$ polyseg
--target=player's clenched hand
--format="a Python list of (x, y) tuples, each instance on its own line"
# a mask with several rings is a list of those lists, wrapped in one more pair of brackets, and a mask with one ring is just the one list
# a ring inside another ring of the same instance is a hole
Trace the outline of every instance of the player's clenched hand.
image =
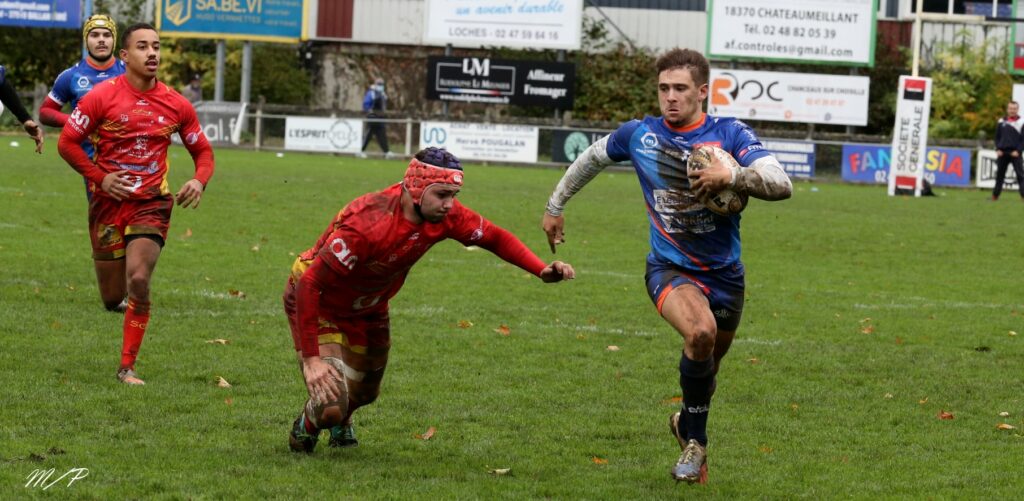
[(310, 397), (315, 401), (322, 403), (337, 401), (340, 397), (336, 383), (343, 380), (336, 369), (322, 360), (319, 356), (305, 358), (303, 361), (303, 372)]
[(127, 170), (119, 170), (107, 174), (103, 179), (100, 186), (103, 191), (107, 193), (116, 200), (120, 201), (128, 197), (132, 191), (133, 183)]
[(185, 183), (175, 196), (178, 205), (184, 208), (192, 207), (194, 208), (198, 208), (204, 188), (201, 182), (195, 179), (192, 179)]
[(560, 215), (559, 216), (555, 216), (545, 213), (542, 220), (542, 228), (546, 234), (550, 249), (552, 253), (556, 253), (556, 245), (564, 243), (564, 217)]
[(554, 261), (541, 271), (540, 276), (543, 282), (548, 283), (558, 282), (564, 280), (570, 280), (575, 278), (575, 272), (570, 264), (559, 261)]
[(728, 187), (732, 178), (732, 174), (729, 168), (723, 164), (721, 160), (712, 156), (713, 160), (709, 166), (703, 169), (697, 170), (689, 170), (688, 175), (690, 182), (690, 189), (699, 200), (710, 194), (719, 192)]
[(40, 154), (42, 153), (43, 143), (43, 131), (41, 127), (32, 120), (30, 119), (23, 123), (23, 127), (30, 137), (35, 141), (36, 145), (35, 151)]

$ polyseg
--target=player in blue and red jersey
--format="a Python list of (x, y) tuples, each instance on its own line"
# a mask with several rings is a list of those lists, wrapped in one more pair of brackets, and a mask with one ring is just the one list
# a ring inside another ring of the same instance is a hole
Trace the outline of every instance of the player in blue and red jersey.
[[(793, 186), (778, 161), (765, 150), (753, 130), (737, 119), (709, 116), (702, 112), (702, 104), (708, 94), (709, 64), (697, 51), (674, 49), (657, 59), (659, 105), (663, 116), (630, 121), (589, 147), (574, 161), (551, 195), (542, 222), (552, 250), (564, 241), (562, 212), (567, 201), (607, 165), (630, 159), (638, 176), (649, 215), (651, 250), (647, 257), (646, 281), (650, 297), (661, 315), (685, 340), (679, 368), (683, 402), (682, 410), (670, 416), (670, 427), (683, 452), (670, 474), (677, 480), (706, 483), (707, 417), (719, 365), (734, 338), (742, 311), (744, 295), (744, 269), (740, 259), (739, 214), (723, 216), (710, 211), (700, 201), (705, 194), (718, 192), (726, 188), (764, 200), (781, 200), (790, 197)], [(691, 152), (704, 144), (722, 148), (737, 160), (740, 167), (733, 169), (716, 159), (711, 166), (688, 176), (686, 165)]]
[[(95, 86), (108, 79), (124, 74), (125, 70), (124, 62), (114, 56), (117, 34), (117, 27), (113, 19), (103, 14), (97, 14), (90, 17), (83, 26), (82, 32), (87, 51), (87, 55), (74, 65), (60, 73), (40, 109), (40, 119), (43, 124), (57, 128), (63, 128), (69, 116), (61, 111), (65, 105), (69, 105), (69, 111), (75, 109), (82, 98)], [(107, 310), (123, 312), (126, 305), (126, 285), (124, 276), (117, 273), (119, 266), (114, 262), (102, 260), (94, 260), (100, 295)], [(81, 143), (81, 148), (90, 158), (94, 158), (94, 148), (90, 138), (86, 136)], [(88, 180), (85, 180), (87, 198), (89, 197)]]
[[(62, 128), (70, 115), (62, 112), (63, 105), (69, 104), (72, 111), (81, 99), (95, 86), (101, 82), (125, 73), (125, 63), (114, 56), (117, 32), (116, 23), (108, 15), (97, 14), (90, 17), (83, 26), (83, 38), (86, 45), (87, 55), (74, 65), (61, 72), (40, 109), (40, 119), (43, 124), (57, 128)], [(86, 138), (81, 145), (84, 151), (91, 157), (94, 150), (90, 139)]]
[(390, 348), (389, 300), (397, 294), (412, 266), (435, 244), (449, 238), (468, 246), (477, 245), (549, 283), (574, 278), (573, 268), (558, 260), (546, 265), (516, 237), (463, 205), (455, 198), (463, 183), (463, 170), (457, 158), (445, 150), (427, 147), (411, 160), (403, 182), (353, 200), (334, 218), (313, 247), (301, 254), (295, 261), (283, 297), (296, 353), (310, 396), (290, 432), (289, 445), (294, 452), (312, 452), (322, 429), (331, 429), (329, 445), (342, 447), (357, 445), (351, 422), (352, 412), (373, 402), (378, 395)]
[[(89, 221), (94, 260), (110, 262), (108, 266), (97, 268), (98, 273), (111, 273), (126, 281), (128, 302), (123, 325), (123, 347), (118, 379), (127, 384), (144, 384), (134, 371), (135, 362), (150, 316), (150, 285), (151, 277), (167, 235), (172, 207), (175, 201), (182, 207), (198, 207), (204, 190), (214, 170), (213, 151), (204, 135), (194, 109), (187, 99), (157, 79), (160, 56), (160, 37), (152, 26), (141, 23), (130, 26), (123, 35), (120, 55), (128, 71), (123, 75), (100, 83), (82, 99), (67, 121), (58, 142), (58, 149), (62, 157), (87, 180), (90, 192)], [(167, 156), (172, 134), (178, 134), (195, 162), (195, 175), (172, 197), (167, 180)], [(95, 163), (81, 148), (82, 141), (95, 133)], [(100, 275), (100, 283), (111, 278)]]

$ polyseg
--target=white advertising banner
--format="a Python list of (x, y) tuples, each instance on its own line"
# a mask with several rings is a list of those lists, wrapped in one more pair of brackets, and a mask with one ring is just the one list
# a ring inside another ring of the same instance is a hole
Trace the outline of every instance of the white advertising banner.
[(931, 78), (902, 75), (899, 80), (897, 96), (897, 106), (893, 136), (890, 167), (888, 179), (888, 194), (893, 197), (899, 189), (902, 193), (912, 191), (915, 197), (921, 195), (922, 181), (925, 168), (925, 153), (927, 144), (932, 84)]
[(307, 117), (290, 117), (286, 117), (285, 150), (292, 150), (340, 153), (357, 153), (361, 150), (363, 135), (363, 121), (359, 119)]
[(843, 64), (873, 66), (876, 17), (876, 0), (708, 0), (708, 57), (721, 59), (740, 58), (793, 61), (802, 63)]
[(815, 123), (863, 126), (867, 124), (870, 81), (870, 77), (723, 69), (711, 68), (707, 109), (711, 114), (749, 119), (800, 123)]
[[(979, 150), (977, 155), (976, 186), (980, 188), (992, 189), (995, 185), (997, 165), (996, 164), (997, 155), (995, 150), (989, 150)], [(1018, 189), (1018, 181), (1012, 165), (1008, 165), (1004, 180), (1003, 191), (1007, 191), (1012, 192)]]
[(1024, 103), (1024, 84), (1013, 84), (1012, 89), (1012, 100), (1020, 104)]
[(477, 160), (511, 162), (536, 163), (538, 158), (538, 147), (539, 129), (535, 126), (494, 124), (440, 122), (421, 122), (420, 148), (433, 147), (445, 148), (462, 160), (469, 159)]
[(498, 46), (519, 48), (579, 50), (581, 43), (583, 0), (426, 0), (423, 42), (430, 44), (478, 48), (486, 46)]

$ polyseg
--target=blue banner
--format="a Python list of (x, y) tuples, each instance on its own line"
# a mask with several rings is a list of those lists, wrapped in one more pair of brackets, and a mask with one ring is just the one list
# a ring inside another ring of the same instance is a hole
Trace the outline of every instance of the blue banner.
[(82, 21), (81, 0), (0, 0), (0, 25), (23, 27), (62, 28), (80, 28)]
[[(891, 157), (891, 145), (844, 145), (842, 151), (842, 180), (852, 182), (887, 184)], [(931, 147), (927, 147), (925, 155), (925, 166), (924, 179), (934, 186), (971, 186), (971, 151), (966, 149)]]
[(795, 178), (814, 178), (816, 160), (815, 153), (815, 146), (814, 142), (770, 139), (762, 139), (763, 145), (779, 162), (790, 177)]
[(157, 5), (157, 28), (163, 35), (192, 38), (235, 39), (291, 43), (298, 42), (304, 35), (304, 0), (158, 0)]

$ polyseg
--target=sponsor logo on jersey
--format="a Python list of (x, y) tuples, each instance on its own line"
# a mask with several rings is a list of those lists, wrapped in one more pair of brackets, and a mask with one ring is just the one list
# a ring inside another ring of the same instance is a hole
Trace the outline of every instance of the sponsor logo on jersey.
[(358, 258), (350, 250), (345, 242), (342, 238), (336, 238), (330, 242), (329, 249), (335, 256), (341, 264), (351, 270), (354, 266)]
[(127, 114), (121, 114), (119, 118), (121, 123), (127, 123), (129, 120), (129, 118)]
[(84, 76), (81, 76), (77, 81), (78, 86), (81, 88), (87, 88), (90, 86), (90, 82), (88, 78)]
[(731, 316), (729, 311), (725, 309), (721, 309), (713, 311), (713, 313), (715, 317), (725, 319), (730, 317)]
[[(189, 133), (186, 137), (186, 143), (190, 145), (193, 145), (198, 141), (199, 137), (199, 133), (197, 132), (191, 132), (193, 133)], [(164, 117), (160, 117), (161, 119)]]
[(658, 147), (659, 143), (658, 139), (656, 134), (652, 132), (647, 132), (642, 136), (640, 141), (643, 146), (647, 148), (654, 148)]
[(144, 99), (141, 99), (137, 101), (136, 105), (139, 106), (149, 106), (149, 102)]

